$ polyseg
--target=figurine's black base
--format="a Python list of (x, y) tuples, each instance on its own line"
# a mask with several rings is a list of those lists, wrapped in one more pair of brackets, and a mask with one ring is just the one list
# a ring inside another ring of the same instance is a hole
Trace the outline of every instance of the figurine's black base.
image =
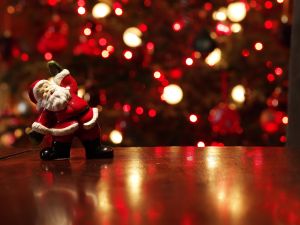
[(89, 159), (109, 159), (113, 158), (114, 154), (113, 153), (113, 149), (111, 147), (105, 146), (101, 146), (94, 151), (95, 152), (89, 152), (91, 153), (86, 152), (86, 158)]
[[(85, 141), (82, 143), (85, 149), (86, 155), (86, 159), (112, 159), (114, 155), (113, 153), (113, 149), (112, 148), (108, 146), (104, 146), (100, 144), (100, 140), (96, 138), (96, 140), (89, 141)], [(48, 147), (41, 150), (40, 154), (40, 158), (45, 161), (52, 160), (62, 159), (66, 159), (70, 158), (70, 150), (71, 144), (69, 143), (53, 142), (51, 147)]]
[(91, 140), (82, 142), (86, 152), (86, 158), (89, 159), (108, 159), (113, 158), (113, 149), (110, 147), (101, 145), (99, 138), (94, 140)]
[(67, 143), (58, 142), (54, 141), (51, 147), (48, 147), (41, 150), (40, 154), (40, 158), (43, 160), (52, 160), (59, 159), (70, 158), (70, 150), (71, 144)]

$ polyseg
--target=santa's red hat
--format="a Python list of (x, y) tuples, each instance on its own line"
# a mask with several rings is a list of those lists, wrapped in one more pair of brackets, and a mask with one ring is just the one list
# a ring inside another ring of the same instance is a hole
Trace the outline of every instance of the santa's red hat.
[(38, 89), (45, 83), (49, 81), (45, 80), (38, 80), (34, 82), (30, 85), (28, 92), (29, 96), (29, 97), (32, 102), (36, 104), (38, 100), (37, 93)]

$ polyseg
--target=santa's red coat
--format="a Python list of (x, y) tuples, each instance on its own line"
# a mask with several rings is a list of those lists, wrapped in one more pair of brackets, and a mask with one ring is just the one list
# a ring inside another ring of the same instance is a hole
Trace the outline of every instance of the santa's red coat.
[(85, 130), (89, 130), (96, 126), (97, 122), (98, 114), (98, 108), (90, 108), (85, 100), (84, 100), (77, 95), (78, 88), (77, 83), (68, 70), (64, 69), (54, 77), (54, 82), (58, 85), (65, 88), (69, 89), (71, 96), (65, 109), (58, 111), (50, 111), (46, 109), (41, 109), (40, 115), (32, 125), (33, 130), (42, 134), (49, 134), (55, 136), (62, 136), (71, 135), (78, 131)]

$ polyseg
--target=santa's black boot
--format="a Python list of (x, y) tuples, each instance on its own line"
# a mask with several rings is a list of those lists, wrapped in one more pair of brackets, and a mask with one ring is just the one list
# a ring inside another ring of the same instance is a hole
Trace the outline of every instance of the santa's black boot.
[(50, 147), (45, 148), (40, 151), (40, 158), (43, 160), (50, 160), (61, 159), (70, 158), (70, 151), (71, 143), (66, 143), (54, 141), (52, 144), (52, 146)]
[(100, 140), (99, 138), (98, 138), (94, 140), (84, 141), (82, 143), (85, 149), (86, 153), (86, 158), (89, 159), (109, 159), (113, 158), (113, 149), (110, 147), (101, 145)]

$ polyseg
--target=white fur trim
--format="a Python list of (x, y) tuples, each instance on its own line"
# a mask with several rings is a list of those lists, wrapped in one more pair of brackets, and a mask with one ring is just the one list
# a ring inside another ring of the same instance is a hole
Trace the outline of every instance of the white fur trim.
[(87, 130), (93, 127), (97, 121), (98, 117), (98, 108), (94, 108), (92, 109), (93, 111), (93, 116), (91, 120), (87, 122), (86, 121), (83, 125), (83, 128)]
[(63, 128), (51, 128), (49, 129), (51, 134), (55, 136), (63, 136), (71, 134), (75, 132), (78, 128), (79, 127), (77, 122), (67, 127)]
[(34, 122), (32, 125), (32, 130), (33, 130), (39, 133), (44, 134), (49, 134), (50, 132), (49, 128), (48, 128), (41, 124), (37, 122)]
[(37, 82), (33, 88), (32, 92), (33, 92), (34, 97), (37, 102), (38, 99), (37, 92), (39, 88), (39, 86), (43, 85), (45, 83), (49, 81), (46, 80), (41, 80)]
[(56, 136), (63, 136), (71, 134), (75, 132), (78, 128), (79, 127), (77, 122), (67, 127), (63, 128), (48, 128), (41, 124), (37, 122), (34, 122), (32, 125), (32, 129), (37, 132), (45, 135), (48, 134), (50, 134)]
[(55, 83), (58, 85), (60, 85), (60, 84), (64, 77), (70, 74), (69, 70), (65, 69), (63, 69), (60, 73), (56, 74), (54, 78), (53, 78)]

